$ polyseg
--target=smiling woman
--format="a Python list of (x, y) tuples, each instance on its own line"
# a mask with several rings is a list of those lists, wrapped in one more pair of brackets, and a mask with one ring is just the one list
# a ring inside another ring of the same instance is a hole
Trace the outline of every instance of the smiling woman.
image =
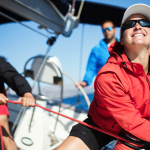
[[(114, 150), (140, 149), (145, 148), (145, 141), (150, 142), (150, 124), (149, 120), (150, 116), (150, 87), (149, 57), (150, 39), (150, 26), (149, 28), (150, 20), (150, 7), (144, 4), (135, 4), (127, 9), (123, 17), (122, 22), (121, 31), (120, 42), (116, 42), (110, 45), (109, 48), (110, 57), (108, 59), (106, 65), (100, 69), (95, 81), (94, 86), (95, 89), (94, 98), (92, 102), (88, 114), (88, 118), (84, 122), (98, 127), (106, 131), (110, 131), (114, 133), (119, 134), (130, 141), (132, 142), (128, 143), (119, 140)], [(113, 137), (106, 135), (86, 127), (78, 124), (73, 127), (71, 131), (70, 135), (56, 150), (61, 150), (63, 149), (68, 150), (72, 149), (73, 150), (99, 150), (107, 143), (111, 141)]]
[(146, 49), (149, 49), (150, 43), (150, 21), (144, 16), (140, 14), (134, 14), (129, 17), (123, 25), (122, 28), (123, 28), (122, 31), (123, 32), (121, 37), (120, 40), (121, 44), (124, 45), (124, 49), (128, 57), (132, 62), (139, 63), (139, 62), (143, 64), (144, 70), (146, 74), (148, 73), (148, 69), (149, 51)]
[[(149, 92), (149, 90), (147, 90), (145, 86), (141, 85), (139, 85), (144, 83), (148, 84), (147, 88), (149, 89), (150, 83), (149, 80), (149, 60), (150, 38), (150, 19), (148, 14), (150, 13), (150, 7), (146, 5), (142, 4), (138, 4), (132, 6), (127, 9), (124, 15), (121, 28), (121, 35), (120, 42), (123, 47), (124, 51), (124, 53), (127, 57), (133, 68), (139, 70), (139, 74), (138, 72), (135, 74), (139, 81), (139, 83), (137, 80), (136, 89), (138, 86), (138, 92), (133, 91), (138, 94), (139, 97), (141, 97), (139, 100), (135, 95), (133, 96), (130, 94), (133, 89), (130, 89), (129, 96), (130, 96), (135, 108), (137, 111), (132, 110), (132, 112), (130, 109), (131, 114), (127, 114), (128, 118), (129, 117), (127, 121), (126, 122), (123, 118), (122, 121), (125, 124), (120, 124), (124, 130), (125, 136), (128, 136), (131, 140), (131, 138), (138, 142), (137, 143), (131, 144), (121, 141), (118, 140), (115, 150), (120, 150), (127, 149), (125, 150), (134, 149), (141, 149), (139, 145), (136, 145), (140, 143), (142, 147), (146, 143), (143, 140), (150, 142), (150, 140), (148, 136), (148, 132), (150, 131), (149, 122), (149, 110), (149, 105), (145, 105), (144, 109), (148, 111), (147, 112), (143, 111), (141, 113), (141, 107), (142, 109), (143, 105), (147, 103), (146, 100), (150, 101)], [(142, 81), (142, 75), (147, 80), (143, 81)], [(135, 80), (133, 77), (131, 81), (135, 84)], [(133, 123), (129, 125), (130, 120)], [(134, 117), (136, 116), (136, 122), (134, 118)], [(139, 114), (140, 116), (137, 115)], [(147, 128), (146, 130), (144, 129)]]

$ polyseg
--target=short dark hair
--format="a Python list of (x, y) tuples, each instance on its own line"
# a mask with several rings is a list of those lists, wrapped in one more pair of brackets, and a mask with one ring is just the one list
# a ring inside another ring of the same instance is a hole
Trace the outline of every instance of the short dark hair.
[(103, 25), (103, 24), (107, 22), (111, 22), (113, 25), (114, 28), (115, 26), (115, 25), (113, 21), (108, 19), (106, 20), (104, 20), (101, 25), (102, 27)]

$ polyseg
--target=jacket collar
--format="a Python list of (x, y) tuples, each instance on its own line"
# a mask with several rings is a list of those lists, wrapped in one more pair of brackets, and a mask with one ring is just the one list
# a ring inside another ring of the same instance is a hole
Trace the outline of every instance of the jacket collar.
[(119, 43), (121, 42), (115, 42), (111, 44), (108, 49), (110, 54), (110, 56), (107, 61), (108, 62), (114, 63), (120, 65), (120, 66), (125, 68), (138, 75), (145, 75), (145, 73), (142, 65), (138, 63), (136, 63), (130, 62), (130, 61), (127, 56), (124, 50), (124, 47)]
[[(105, 40), (106, 39), (102, 39), (99, 44), (102, 45), (108, 45)], [(119, 40), (120, 39), (116, 38), (116, 42), (119, 42)]]

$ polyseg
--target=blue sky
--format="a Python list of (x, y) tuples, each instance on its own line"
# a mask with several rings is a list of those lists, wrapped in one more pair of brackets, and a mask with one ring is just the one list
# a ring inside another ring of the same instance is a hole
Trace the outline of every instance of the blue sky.
[[(62, 65), (63, 71), (70, 75), (71, 76), (76, 80), (78, 81), (79, 77), (79, 65), (81, 68), (81, 76), (80, 80), (82, 80), (85, 73), (86, 65), (91, 49), (97, 44), (99, 43), (99, 42), (103, 37), (100, 26), (88, 25), (88, 24), (84, 26), (84, 32), (83, 53), (82, 62), (81, 66), (79, 63), (81, 42), (81, 33), (83, 28), (83, 24), (79, 24), (79, 25), (73, 32), (69, 38), (60, 35), (51, 50), (49, 54), (51, 56), (57, 56), (60, 61)], [(16, 23), (10, 23), (8, 24), (4, 24), (0, 25), (0, 55), (1, 55), (5, 56), (12, 65), (21, 73), (23, 72), (23, 68), (25, 63), (29, 58), (39, 54), (45, 54), (48, 46), (46, 43), (47, 39), (22, 26)], [(109, 4), (126, 8), (133, 4), (138, 3), (144, 3), (150, 5), (150, 0), (128, 0), (124, 1), (120, 0), (93, 0), (93, 1), (102, 3)], [(29, 22), (22, 22), (35, 29), (37, 29), (38, 25), (37, 23), (31, 21)], [(117, 28), (116, 38), (117, 36), (119, 39), (119, 28)], [(65, 78), (65, 82), (71, 82), (69, 79)], [(42, 30), (40, 31), (48, 35), (45, 31)]]

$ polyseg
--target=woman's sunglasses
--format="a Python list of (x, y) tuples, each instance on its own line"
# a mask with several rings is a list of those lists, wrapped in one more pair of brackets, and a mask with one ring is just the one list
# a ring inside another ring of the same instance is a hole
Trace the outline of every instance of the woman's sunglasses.
[(113, 31), (111, 30), (115, 27), (111, 27), (111, 26), (107, 28), (102, 28), (102, 31), (103, 33), (107, 31), (105, 30), (111, 31)]
[(150, 21), (149, 21), (145, 19), (141, 19), (137, 20), (130, 20), (123, 24), (121, 28), (122, 32), (123, 31), (127, 29), (132, 28), (136, 25), (137, 21), (140, 25), (140, 26), (145, 27), (149, 27), (150, 29)]

